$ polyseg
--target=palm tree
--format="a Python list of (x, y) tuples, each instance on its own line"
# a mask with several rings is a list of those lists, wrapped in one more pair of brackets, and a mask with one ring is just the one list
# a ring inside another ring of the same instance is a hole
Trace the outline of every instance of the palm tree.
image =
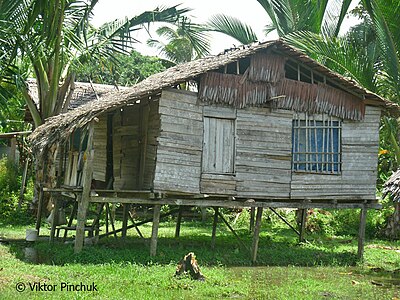
[(146, 42), (149, 46), (157, 48), (162, 55), (173, 65), (190, 61), (208, 55), (210, 52), (210, 46), (208, 38), (208, 35), (202, 32), (202, 28), (198, 25), (191, 23), (189, 19), (183, 16), (173, 28), (168, 26), (163, 26), (157, 29), (156, 33), (161, 39), (165, 39), (168, 43), (155, 39), (150, 39)]
[[(90, 25), (93, 10), (98, 0), (15, 0), (13, 1), (0, 1), (0, 82), (7, 82), (15, 84), (22, 93), (33, 118), (35, 126), (39, 126), (48, 118), (61, 112), (67, 108), (73, 90), (74, 74), (72, 65), (82, 63), (89, 60), (115, 60), (114, 53), (119, 52), (124, 52), (132, 48), (132, 43), (137, 41), (131, 36), (133, 32), (152, 22), (164, 22), (175, 23), (180, 15), (186, 13), (189, 9), (179, 9), (175, 6), (167, 8), (157, 8), (153, 11), (148, 11), (129, 19), (117, 20), (105, 24), (97, 29)], [(34, 102), (17, 64), (18, 59), (28, 60), (37, 81), (39, 100), (38, 105)]]
[[(351, 30), (345, 38), (325, 38), (309, 32), (298, 32), (287, 35), (284, 39), (289, 43), (305, 52), (314, 58), (337, 72), (350, 77), (366, 88), (400, 105), (400, 25), (398, 21), (398, 17), (400, 10), (400, 0), (363, 0), (360, 10), (364, 12), (364, 22)], [(396, 120), (383, 117), (383, 123), (384, 135), (392, 146), (398, 166), (400, 163), (400, 148), (396, 139), (398, 128)]]
[[(281, 37), (293, 32), (302, 31), (307, 31), (319, 34), (329, 37), (338, 35), (342, 23), (351, 4), (351, 0), (261, 0), (257, 0), (270, 18), (272, 23), (266, 25), (264, 31), (266, 35), (275, 30)], [(220, 14), (211, 17), (208, 23), (208, 30), (220, 32), (228, 35), (242, 43), (247, 44), (259, 40), (250, 26), (245, 24), (238, 19)]]

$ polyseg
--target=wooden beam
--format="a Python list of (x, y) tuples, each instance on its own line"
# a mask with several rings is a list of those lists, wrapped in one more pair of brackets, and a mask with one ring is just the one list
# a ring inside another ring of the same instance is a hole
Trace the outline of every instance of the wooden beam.
[(149, 118), (150, 109), (150, 105), (148, 103), (147, 105), (141, 106), (140, 109), (141, 112), (140, 117), (140, 125), (139, 123), (140, 131), (139, 152), (140, 152), (139, 157), (139, 166), (138, 187), (141, 188), (143, 187), (145, 173), (148, 138), (147, 137)]
[(182, 219), (183, 206), (179, 206), (179, 210), (177, 218), (175, 234), (175, 238), (179, 238), (180, 234), (181, 221)]
[(160, 212), (161, 206), (159, 205), (154, 205), (153, 212), (153, 219), (152, 232), (150, 246), (150, 256), (154, 257), (156, 254), (157, 248), (158, 232), (160, 217)]
[(226, 220), (220, 212), (218, 212), (219, 217), (220, 217), (227, 226), (237, 239), (242, 246), (242, 247), (248, 251), (249, 250), (248, 248), (240, 238), (235, 231)]
[[(137, 232), (140, 237), (140, 238), (144, 239), (144, 237), (140, 230), (139, 230), (138, 226), (134, 220), (133, 218), (133, 214), (129, 211), (129, 217), (132, 223), (132, 224), (136, 230)], [(128, 225), (127, 228), (128, 230)]]
[(276, 212), (274, 208), (270, 207), (270, 210), (276, 215), (286, 224), (298, 235), (300, 236), (300, 232), (295, 228), (284, 218), (277, 212)]
[(255, 225), (254, 232), (252, 247), (252, 262), (253, 264), (256, 262), (258, 249), (259, 240), (259, 236), (261, 228), (261, 224), (263, 208), (261, 207), (260, 206), (257, 210), (256, 219)]
[(24, 170), (23, 172), (21, 185), (19, 197), (18, 208), (20, 210), (22, 206), (22, 203), (24, 199), (24, 194), (26, 185), (26, 181), (27, 177), (28, 169), (30, 161), (29, 158), (26, 158), (25, 164), (24, 166)]
[(53, 197), (54, 203), (53, 211), (52, 216), (51, 223), (50, 238), (50, 242), (54, 242), (55, 236), (55, 232), (56, 228), (59, 218), (59, 201), (57, 196), (55, 197)]
[(10, 150), (9, 161), (13, 162), (14, 163), (16, 162), (16, 158), (17, 142), (16, 137), (12, 137), (10, 143)]
[(267, 208), (271, 207), (276, 208), (325, 208), (338, 209), (361, 208), (365, 206), (368, 208), (379, 209), (382, 207), (380, 203), (374, 202), (366, 204), (360, 201), (354, 203), (311, 202), (306, 202), (298, 200), (294, 200), (290, 202), (276, 200), (272, 202), (262, 199), (257, 200), (254, 202), (249, 202), (245, 200), (225, 200), (209, 198), (196, 199), (186, 198), (188, 199), (170, 198), (146, 199), (135, 197), (129, 197), (125, 198), (117, 197), (111, 197), (92, 196), (90, 198), (90, 202), (99, 203), (105, 202), (114, 203), (129, 203), (147, 205), (159, 204), (160, 205), (187, 206), (210, 207), (223, 207), (232, 208), (255, 207), (260, 207)]
[(360, 210), (360, 223), (359, 227), (358, 246), (358, 250), (357, 254), (358, 258), (362, 260), (363, 258), (364, 248), (365, 236), (366, 222), (367, 214), (367, 210), (365, 207)]
[(307, 210), (305, 209), (301, 209), (301, 220), (300, 227), (299, 242), (301, 243), (305, 241), (304, 235), (305, 235), (306, 218), (307, 214)]
[(254, 231), (255, 214), (255, 207), (251, 207), (250, 210), (250, 226), (249, 231), (252, 232)]
[[(138, 222), (135, 224), (134, 224), (127, 226), (127, 229), (130, 229), (150, 222), (153, 221), (153, 218), (149, 218), (145, 220)], [(118, 233), (122, 231), (122, 228), (116, 230), (111, 232), (107, 232), (98, 236), (101, 238), (109, 235)], [(164, 213), (160, 215), (160, 219), (171, 215), (176, 213), (178, 211), (176, 210), (171, 210), (170, 212)]]
[(212, 233), (211, 248), (213, 249), (215, 248), (216, 236), (216, 229), (218, 221), (219, 209), (219, 207), (214, 207), (214, 217), (213, 222)]
[(93, 162), (94, 156), (93, 141), (94, 125), (93, 120), (88, 126), (88, 132), (87, 149), (85, 153), (87, 157), (83, 168), (82, 175), (82, 188), (83, 186), (82, 194), (78, 196), (78, 205), (77, 218), (76, 235), (74, 248), (74, 252), (77, 253), (81, 251), (83, 247), (85, 233), (84, 228), (85, 228), (86, 216), (89, 204), (90, 196), (91, 183), (93, 175)]
[(128, 220), (129, 210), (130, 204), (123, 204), (123, 217), (122, 228), (122, 232), (121, 234), (124, 239), (126, 237), (127, 229)]
[(36, 222), (36, 226), (37, 234), (39, 235), (40, 228), (41, 224), (41, 220), (43, 208), (43, 200), (44, 196), (43, 187), (41, 183), (39, 186), (38, 203), (37, 218)]

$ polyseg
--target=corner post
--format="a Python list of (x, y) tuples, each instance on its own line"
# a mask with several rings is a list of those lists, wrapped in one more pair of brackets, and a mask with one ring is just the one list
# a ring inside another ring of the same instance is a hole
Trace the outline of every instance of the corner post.
[(255, 214), (255, 207), (251, 207), (250, 210), (250, 222), (249, 231), (252, 232), (254, 231)]
[(76, 235), (74, 248), (74, 252), (78, 253), (82, 250), (84, 241), (85, 231), (86, 214), (88, 209), (89, 204), (91, 187), (91, 183), (93, 175), (93, 162), (94, 154), (93, 143), (94, 121), (92, 121), (88, 126), (88, 134), (87, 149), (85, 153), (87, 155), (82, 174), (82, 191), (81, 195), (77, 197), (78, 205), (77, 218)]
[(212, 231), (212, 235), (211, 248), (213, 249), (215, 248), (216, 236), (216, 229), (218, 221), (219, 208), (218, 207), (214, 207), (215, 212), (214, 215)]
[(359, 235), (358, 240), (358, 248), (357, 257), (362, 260), (363, 258), (364, 249), (365, 237), (366, 221), (367, 213), (367, 209), (365, 205), (361, 208), (360, 215)]
[(252, 262), (253, 264), (256, 262), (258, 249), (259, 237), (259, 232), (260, 234), (262, 215), (263, 209), (262, 207), (258, 207), (257, 209), (256, 220), (255, 224), (253, 240), (252, 247)]
[(306, 219), (307, 213), (307, 209), (303, 209), (305, 208), (301, 209), (301, 217), (300, 230), (299, 241), (300, 243), (304, 242), (305, 238), (304, 239), (305, 233)]
[(153, 220), (152, 231), (150, 247), (150, 256), (154, 257), (155, 255), (156, 257), (157, 246), (158, 232), (160, 217), (160, 213), (161, 205), (157, 205), (154, 205), (153, 212)]
[(127, 231), (128, 217), (130, 205), (126, 203), (124, 203), (123, 206), (123, 215), (122, 230), (121, 234), (122, 238), (125, 238), (127, 234)]
[(179, 238), (180, 234), (181, 223), (183, 210), (183, 206), (179, 206), (179, 210), (176, 223), (175, 236), (175, 238)]

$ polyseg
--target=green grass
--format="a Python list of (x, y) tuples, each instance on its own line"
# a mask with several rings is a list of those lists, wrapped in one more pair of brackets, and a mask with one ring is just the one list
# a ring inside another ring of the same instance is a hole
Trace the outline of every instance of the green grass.
[[(128, 231), (128, 237), (124, 240), (111, 237), (100, 240), (99, 245), (87, 247), (76, 256), (73, 252), (73, 244), (51, 243), (47, 241), (37, 242), (33, 245), (23, 242), (13, 242), (0, 245), (0, 299), (213, 299), (217, 298), (254, 299), (394, 299), (400, 298), (400, 243), (377, 240), (368, 240), (365, 252), (365, 259), (362, 264), (356, 260), (357, 239), (351, 236), (329, 237), (315, 234), (307, 236), (308, 243), (298, 244), (296, 235), (285, 227), (277, 223), (271, 224), (266, 221), (261, 234), (257, 266), (251, 266), (249, 252), (241, 246), (223, 224), (218, 225), (216, 250), (210, 250), (211, 224), (187, 221), (182, 224), (180, 239), (173, 238), (174, 230), (174, 222), (162, 223), (159, 231), (158, 254), (155, 258), (149, 257), (148, 240), (144, 241), (139, 238), (134, 230)], [(173, 277), (177, 263), (189, 251), (195, 252), (202, 272), (206, 277), (205, 282), (193, 281), (186, 277), (180, 278)], [(98, 292), (85, 292), (61, 291), (61, 282), (73, 284), (96, 284)], [(13, 238), (24, 238), (26, 226), (22, 227), (6, 227), (0, 229), (0, 237)], [(29, 284), (35, 282), (57, 285), (56, 291), (46, 292), (29, 291)], [(237, 232), (247, 246), (251, 247), (251, 236), (245, 227), (238, 226)], [(32, 247), (37, 250), (39, 264), (27, 261), (25, 252), (27, 247)], [(28, 286), (26, 291), (19, 293), (14, 288), (19, 281)], [(140, 226), (145, 237), (150, 237), (151, 225)], [(42, 233), (48, 234), (46, 228)]]

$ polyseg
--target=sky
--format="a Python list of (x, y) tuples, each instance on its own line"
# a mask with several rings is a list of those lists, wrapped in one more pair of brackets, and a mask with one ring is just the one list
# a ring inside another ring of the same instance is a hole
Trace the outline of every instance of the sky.
[[(169, 7), (179, 4), (183, 8), (191, 8), (192, 10), (188, 15), (194, 23), (205, 23), (212, 15), (221, 13), (238, 18), (252, 27), (260, 41), (267, 40), (276, 39), (277, 35), (273, 33), (266, 38), (263, 32), (264, 26), (270, 23), (268, 15), (256, 0), (246, 0), (244, 1), (232, 0), (133, 0), (100, 0), (95, 7), (92, 23), (97, 27), (106, 22), (125, 17), (133, 17), (147, 10), (152, 10), (158, 7)], [(211, 37), (211, 54), (215, 54), (219, 53), (225, 49), (240, 45), (237, 41), (220, 33), (213, 33)], [(136, 44), (135, 48), (140, 52), (147, 55), (157, 55), (157, 50), (153, 48), (148, 47), (145, 42), (149, 37), (145, 30), (141, 30), (139, 34), (134, 37), (143, 42), (140, 44)], [(346, 18), (342, 27), (342, 32), (346, 32), (350, 26), (357, 22), (355, 18)], [(351, 8), (359, 1), (353, 1)], [(157, 24), (153, 24), (151, 28), (157, 28)], [(154, 34), (152, 38), (158, 38)]]

